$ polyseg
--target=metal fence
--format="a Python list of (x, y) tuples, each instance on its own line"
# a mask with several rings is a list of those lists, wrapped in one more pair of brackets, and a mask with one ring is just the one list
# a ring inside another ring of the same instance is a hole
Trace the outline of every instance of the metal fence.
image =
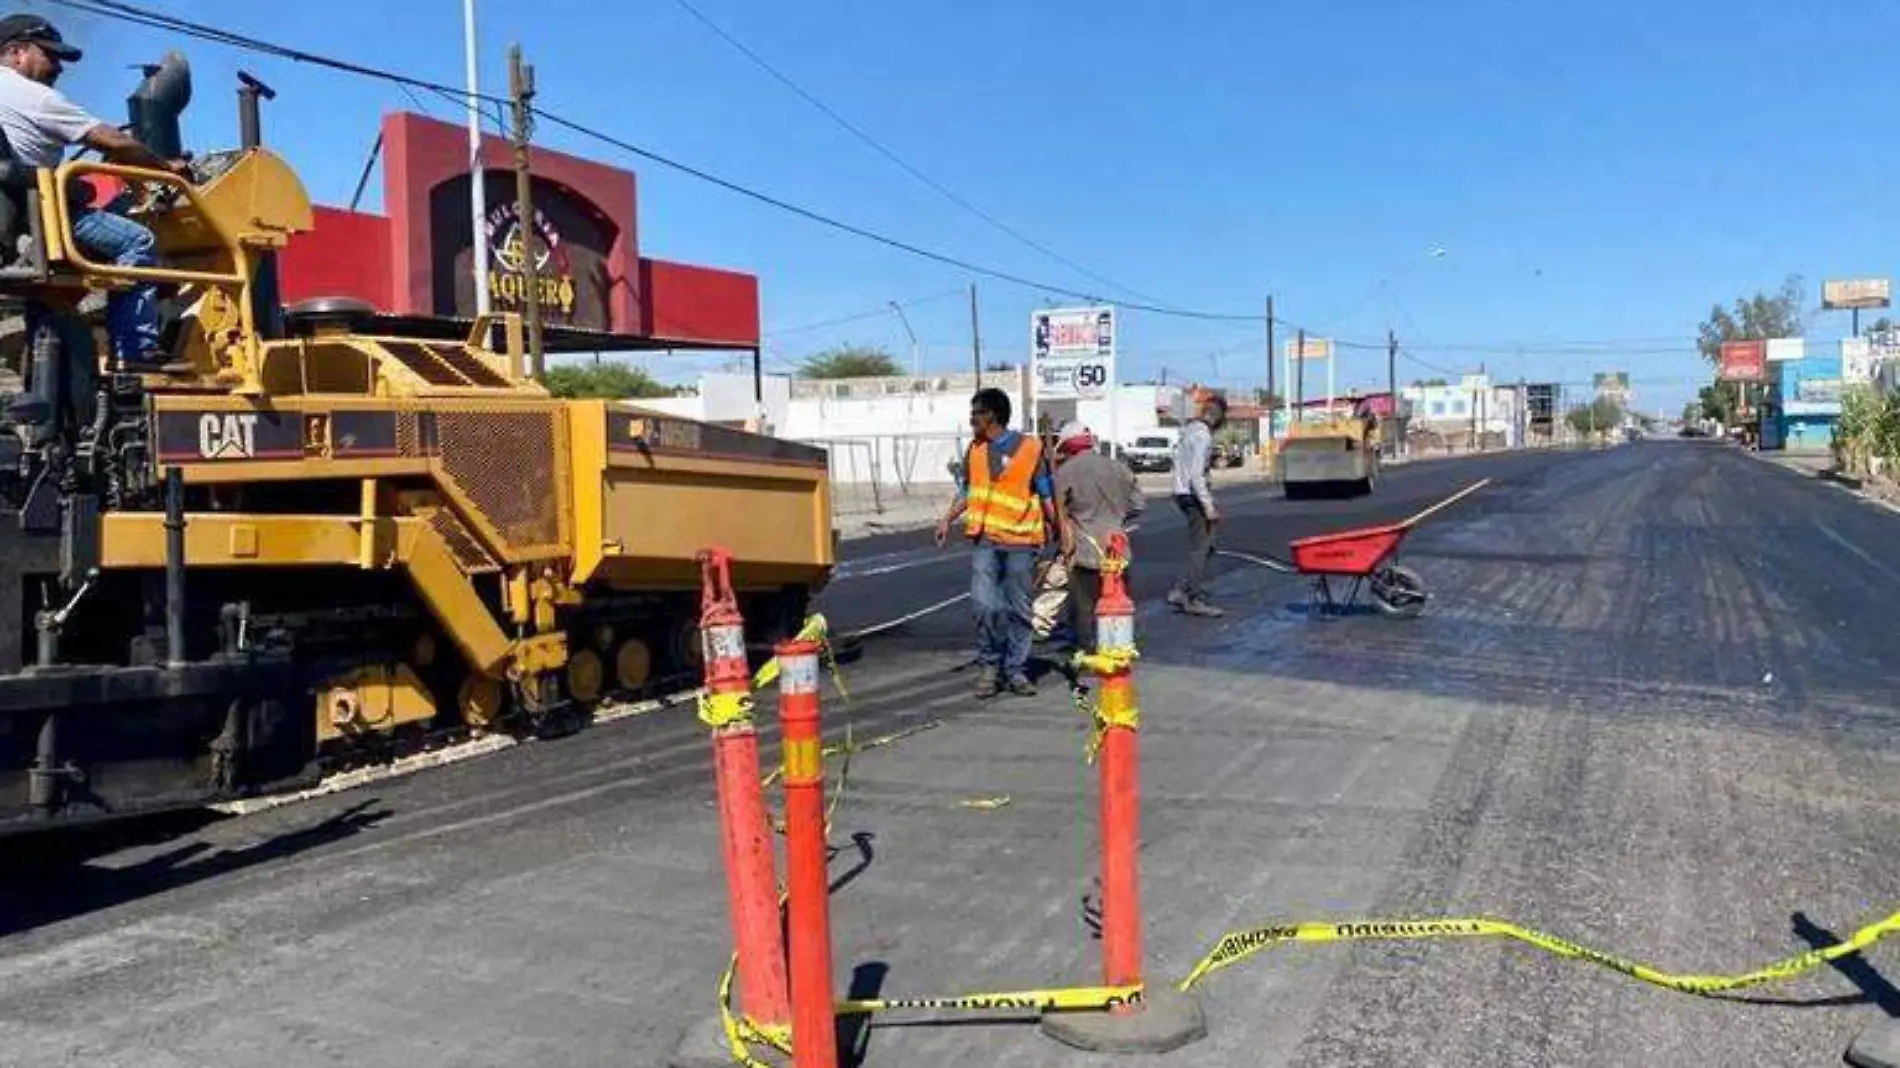
[(934, 510), (946, 503), (954, 485), (954, 467), (963, 456), (967, 436), (952, 434), (895, 434), (813, 439), (804, 442), (827, 450), (834, 516), (900, 515), (923, 509)]

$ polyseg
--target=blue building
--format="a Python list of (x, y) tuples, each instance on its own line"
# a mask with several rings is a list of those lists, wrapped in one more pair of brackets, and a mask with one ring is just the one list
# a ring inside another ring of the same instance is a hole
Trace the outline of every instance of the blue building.
[(1816, 449), (1830, 447), (1840, 414), (1843, 379), (1843, 361), (1839, 346), (1808, 344), (1801, 358), (1769, 363), (1771, 382), (1769, 393), (1771, 412), (1781, 447), (1795, 449)]

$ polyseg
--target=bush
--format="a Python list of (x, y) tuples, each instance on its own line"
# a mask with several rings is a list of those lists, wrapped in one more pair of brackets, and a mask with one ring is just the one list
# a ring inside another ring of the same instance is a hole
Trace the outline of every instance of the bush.
[(1837, 468), (1856, 473), (1868, 472), (1876, 466), (1888, 469), (1900, 467), (1900, 397), (1867, 385), (1856, 385), (1845, 391), (1842, 400), (1842, 412), (1836, 427), (1833, 449)]

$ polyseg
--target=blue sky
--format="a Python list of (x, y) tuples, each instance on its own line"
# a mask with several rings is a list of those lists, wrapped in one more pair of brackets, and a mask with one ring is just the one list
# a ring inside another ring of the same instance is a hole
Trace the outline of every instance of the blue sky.
[[(937, 181), (1075, 262), (1170, 305), (1253, 314), (1272, 291), (1282, 317), (1346, 339), (1379, 340), (1391, 326), (1405, 347), (1401, 380), (1467, 370), (1581, 381), (1593, 370), (1628, 369), (1645, 408), (1674, 410), (1707, 375), (1688, 342), (1709, 304), (1804, 274), (1816, 307), (1822, 277), (1893, 274), (1900, 224), (1888, 186), (1900, 168), (1900, 141), (1885, 135), (1891, 77), (1863, 43), (1900, 35), (1900, 5), (1802, 5), (1781, 0), (1612, 0), (1562, 5), (1521, 0), (1365, 0), (1352, 4), (972, 0), (952, 5), (693, 0), (732, 34)], [(671, 0), (479, 0), (484, 86), (504, 87), (506, 45), (519, 40), (538, 69), (542, 106), (787, 199), (961, 257), (1084, 291), (1120, 295), (989, 228), (871, 151), (760, 71)], [(968, 366), (967, 274), (820, 228), (547, 128), (545, 144), (626, 165), (640, 175), (643, 252), (759, 274), (771, 357), (782, 364), (832, 342), (873, 342), (907, 355), (908, 342), (894, 314), (800, 332), (774, 332), (926, 297), (907, 311), (933, 368)], [(234, 142), (233, 71), (250, 68), (281, 92), (266, 114), (266, 137), (298, 167), (319, 202), (347, 203), (383, 110), (419, 107), (397, 88), (37, 4), (90, 52), (62, 87), (106, 118), (120, 118), (133, 64), (176, 46), (192, 55), (198, 87), (186, 134), (200, 148)], [(300, 47), (459, 85), (462, 75), (461, 0), (143, 0), (150, 7)], [(1259, 385), (1266, 372), (1259, 324), (1202, 323), (1131, 311), (1124, 316), (1124, 375)], [(1029, 312), (1053, 295), (980, 278), (985, 352), (1007, 359), (1026, 349)], [(1345, 352), (1341, 382), (1383, 383), (1383, 353)], [(1844, 334), (1845, 314), (1811, 316), (1810, 338)], [(685, 360), (654, 370), (680, 378), (705, 364)], [(447, 118), (452, 106), (423, 93), (425, 108)]]

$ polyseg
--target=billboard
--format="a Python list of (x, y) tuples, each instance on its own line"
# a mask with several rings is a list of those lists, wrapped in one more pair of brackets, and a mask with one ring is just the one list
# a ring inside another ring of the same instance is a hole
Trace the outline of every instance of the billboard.
[(1766, 341), (1766, 361), (1772, 363), (1804, 359), (1806, 349), (1804, 338), (1779, 338)]
[(1116, 385), (1116, 347), (1115, 308), (1106, 306), (1038, 310), (1032, 313), (1031, 367), (1035, 401), (1056, 400), (1099, 400), (1111, 395)]
[(1758, 341), (1723, 342), (1720, 349), (1719, 378), (1729, 381), (1760, 381), (1766, 379), (1766, 342)]
[(1864, 279), (1828, 280), (1823, 285), (1823, 308), (1828, 310), (1874, 308), (1887, 308), (1890, 303), (1890, 280), (1883, 278)]
[(1306, 337), (1303, 350), (1299, 340), (1288, 340), (1285, 345), (1285, 355), (1288, 360), (1325, 360), (1333, 358), (1333, 339)]

